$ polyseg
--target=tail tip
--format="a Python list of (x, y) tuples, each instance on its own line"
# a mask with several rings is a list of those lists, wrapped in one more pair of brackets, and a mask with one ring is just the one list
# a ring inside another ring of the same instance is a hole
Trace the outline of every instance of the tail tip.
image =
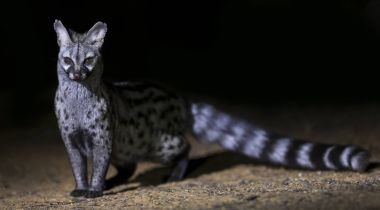
[(369, 165), (371, 156), (370, 152), (366, 151), (361, 151), (353, 156), (350, 161), (352, 170), (360, 172), (365, 172)]

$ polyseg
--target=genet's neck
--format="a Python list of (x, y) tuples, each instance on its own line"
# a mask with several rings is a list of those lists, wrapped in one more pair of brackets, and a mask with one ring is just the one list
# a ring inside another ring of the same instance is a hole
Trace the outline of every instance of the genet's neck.
[(58, 65), (58, 79), (59, 85), (58, 89), (61, 91), (64, 91), (65, 95), (69, 97), (82, 98), (88, 97), (92, 97), (94, 95), (98, 95), (100, 92), (102, 86), (103, 86), (101, 77), (102, 75), (103, 68), (100, 62), (93, 70), (93, 71), (85, 80), (81, 81), (77, 81), (71, 80), (65, 71)]

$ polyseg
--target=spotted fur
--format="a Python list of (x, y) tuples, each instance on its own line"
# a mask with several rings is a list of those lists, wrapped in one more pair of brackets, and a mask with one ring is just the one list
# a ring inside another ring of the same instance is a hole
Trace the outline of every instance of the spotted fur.
[[(138, 82), (104, 83), (101, 78), (103, 70), (102, 60), (100, 52), (107, 29), (105, 23), (97, 22), (88, 32), (81, 34), (67, 30), (60, 21), (56, 21), (54, 27), (57, 33), (58, 43), (60, 47), (57, 64), (58, 86), (55, 99), (55, 111), (62, 138), (68, 152), (76, 184), (75, 190), (70, 195), (75, 196), (96, 197), (102, 195), (105, 185), (105, 177), (110, 163), (117, 167), (120, 175), (127, 179), (134, 171), (138, 162), (143, 160), (167, 164), (174, 164), (174, 169), (169, 177), (169, 181), (175, 181), (183, 178), (188, 164), (187, 158), (190, 147), (186, 139), (187, 133), (192, 133), (198, 138), (219, 144), (226, 149), (239, 152), (255, 159), (285, 166), (313, 169), (349, 169), (363, 171), (368, 163), (369, 153), (357, 146), (344, 146), (317, 144), (273, 135), (220, 111), (208, 104), (188, 103), (182, 98), (160, 87), (150, 84)], [(87, 159), (92, 160), (93, 164), (91, 181), (87, 181)]]

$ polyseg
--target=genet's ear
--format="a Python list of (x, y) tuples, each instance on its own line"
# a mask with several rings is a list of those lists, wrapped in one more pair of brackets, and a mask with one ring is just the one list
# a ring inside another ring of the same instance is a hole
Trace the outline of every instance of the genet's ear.
[(101, 22), (97, 22), (87, 33), (86, 38), (86, 42), (90, 44), (99, 48), (101, 48), (102, 45), (104, 41), (104, 38), (106, 34), (107, 30), (107, 26), (106, 24)]
[(60, 47), (63, 46), (70, 44), (72, 42), (70, 37), (66, 29), (60, 20), (55, 20), (54, 24), (54, 28), (56, 32), (57, 36), (57, 40), (58, 44)]

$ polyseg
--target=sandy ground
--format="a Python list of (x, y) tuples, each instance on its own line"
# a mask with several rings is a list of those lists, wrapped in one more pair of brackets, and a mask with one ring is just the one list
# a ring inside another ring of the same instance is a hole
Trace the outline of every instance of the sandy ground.
[[(218, 147), (195, 144), (192, 151), (191, 172), (184, 181), (173, 183), (162, 183), (163, 178), (169, 173), (169, 169), (162, 166), (145, 163), (140, 164), (137, 172), (128, 183), (120, 185), (106, 192), (104, 197), (93, 199), (73, 199), (68, 195), (74, 184), (66, 153), (59, 137), (58, 132), (53, 116), (49, 113), (30, 126), (10, 129), (0, 132), (0, 209), (48, 209), (52, 208), (65, 209), (184, 209), (339, 209), (380, 209), (380, 168), (374, 163), (368, 173), (318, 171), (314, 172), (271, 167), (252, 163), (249, 159), (239, 155), (220, 151)], [(333, 107), (323, 106), (314, 107), (250, 108), (248, 114), (244, 114), (245, 118), (253, 119), (261, 126), (278, 133), (284, 133), (301, 138), (312, 139), (317, 142), (356, 143), (370, 149), (373, 153), (375, 162), (380, 159), (380, 106), (372, 105), (341, 106), (337, 105)], [(107, 177), (112, 177), (116, 172), (111, 168)]]

